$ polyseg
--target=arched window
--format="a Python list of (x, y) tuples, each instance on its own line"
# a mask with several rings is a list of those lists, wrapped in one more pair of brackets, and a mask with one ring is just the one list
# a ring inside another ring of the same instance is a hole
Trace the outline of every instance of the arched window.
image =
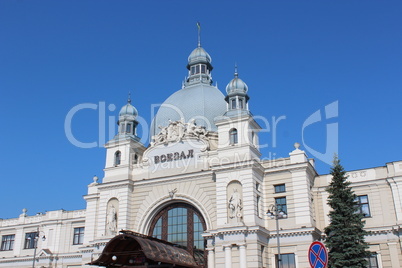
[(115, 159), (114, 164), (116, 166), (120, 165), (121, 161), (121, 153), (120, 151), (116, 151), (115, 155)]
[(136, 154), (134, 154), (134, 161), (133, 159), (134, 164), (137, 164), (138, 162), (138, 155)]
[(233, 128), (234, 129), (231, 129), (229, 133), (230, 139), (230, 144), (237, 144), (238, 142), (238, 134), (237, 129)]
[(205, 249), (206, 245), (206, 241), (201, 235), (206, 229), (206, 225), (204, 220), (200, 213), (193, 206), (183, 203), (176, 203), (166, 207), (160, 211), (152, 221), (149, 235), (159, 239), (165, 240), (185, 247), (196, 259), (197, 263), (201, 265), (206, 264), (206, 254)]

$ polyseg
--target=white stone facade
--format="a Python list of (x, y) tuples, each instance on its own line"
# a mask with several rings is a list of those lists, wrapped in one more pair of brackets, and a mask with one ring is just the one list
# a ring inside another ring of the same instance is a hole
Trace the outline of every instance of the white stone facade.
[[(0, 267), (32, 267), (34, 248), (26, 238), (28, 233), (39, 231), (35, 267), (88, 267), (87, 263), (97, 259), (107, 242), (121, 230), (129, 230), (150, 236), (158, 215), (167, 207), (182, 203), (191, 206), (201, 217), (205, 225), (202, 235), (206, 244), (207, 266), (211, 268), (275, 267), (275, 256), (277, 249), (275, 221), (265, 215), (268, 208), (280, 200), (286, 204), (287, 219), (280, 219), (280, 238), (281, 252), (295, 262), (295, 266), (283, 266), (300, 268), (309, 267), (307, 253), (310, 245), (313, 241), (322, 239), (323, 229), (328, 224), (327, 187), (331, 179), (330, 175), (318, 175), (314, 167), (314, 161), (296, 146), (288, 158), (265, 161), (260, 160), (258, 133), (260, 128), (248, 111), (248, 103), (243, 104), (245, 111), (229, 112), (213, 121), (218, 131), (209, 131), (204, 127), (198, 127), (191, 121), (171, 121), (156, 137), (148, 148), (141, 144), (135, 134), (135, 112), (130, 117), (120, 114), (120, 124), (131, 124), (132, 128), (124, 133), (121, 126), (118, 135), (106, 144), (106, 155), (105, 174), (103, 178), (88, 185), (88, 194), (84, 197), (87, 203), (86, 210), (68, 211), (51, 211), (37, 216), (27, 216), (25, 212), (15, 219), (0, 220), (0, 236), (2, 240), (0, 255)], [(365, 207), (370, 210), (366, 221), (366, 228), (371, 234), (366, 238), (380, 268), (396, 268), (402, 266), (401, 243), (400, 239), (402, 220), (402, 161), (389, 163), (385, 166), (348, 172), (354, 192), (366, 200)], [(248, 98), (246, 92), (241, 93), (246, 102)], [(235, 87), (229, 94), (238, 94)]]

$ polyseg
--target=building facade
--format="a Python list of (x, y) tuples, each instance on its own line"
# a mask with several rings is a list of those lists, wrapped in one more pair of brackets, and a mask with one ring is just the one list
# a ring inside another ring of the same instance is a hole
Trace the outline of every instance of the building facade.
[[(326, 188), (331, 180), (331, 175), (318, 175), (314, 167), (314, 160), (308, 158), (297, 142), (287, 158), (262, 161), (259, 149), (259, 135), (260, 127), (250, 112), (248, 86), (239, 77), (237, 71), (227, 86), (225, 96), (212, 82), (212, 67), (210, 55), (199, 45), (188, 57), (188, 75), (181, 88), (167, 99), (160, 108), (151, 125), (152, 142), (146, 147), (137, 134), (138, 122), (138, 112), (129, 99), (127, 104), (119, 111), (118, 134), (106, 144), (106, 161), (103, 178), (99, 180), (96, 176), (88, 188), (85, 210), (69, 211), (53, 211), (28, 217), (25, 209), (19, 218), (0, 220), (0, 267), (81, 267), (94, 267), (87, 264), (98, 259), (108, 242), (124, 229), (174, 243), (186, 248), (200, 267), (218, 268), (277, 267), (276, 260), (278, 254), (276, 221), (267, 216), (266, 212), (273, 209), (275, 204), (286, 216), (279, 220), (280, 251), (283, 268), (299, 268), (310, 267), (307, 254), (311, 242), (322, 239), (324, 227), (329, 224)], [(400, 240), (402, 219), (402, 161), (389, 163), (384, 166), (348, 172), (349, 177), (360, 204), (360, 208), (366, 217), (367, 241), (373, 254), (370, 260), (370, 267), (396, 268), (402, 265), (402, 245)], [(119, 256), (110, 256), (111, 261), (118, 261)]]

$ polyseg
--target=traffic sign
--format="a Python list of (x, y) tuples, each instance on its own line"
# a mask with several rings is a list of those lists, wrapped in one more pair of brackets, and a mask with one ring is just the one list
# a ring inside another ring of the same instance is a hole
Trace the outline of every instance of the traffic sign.
[(323, 268), (327, 267), (328, 261), (328, 254), (326, 249), (323, 243), (318, 241), (316, 241), (311, 244), (309, 249), (308, 254), (309, 261), (311, 268)]

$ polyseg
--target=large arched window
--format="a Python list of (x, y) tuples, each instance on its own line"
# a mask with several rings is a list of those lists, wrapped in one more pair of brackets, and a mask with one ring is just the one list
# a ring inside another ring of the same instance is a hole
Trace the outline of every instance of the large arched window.
[(229, 133), (230, 139), (230, 143), (231, 145), (239, 143), (238, 142), (238, 134), (237, 129), (234, 128), (230, 130)]
[(202, 265), (206, 264), (206, 260), (205, 247), (206, 247), (205, 240), (201, 235), (206, 229), (205, 221), (197, 209), (190, 205), (185, 203), (174, 203), (176, 204), (169, 205), (160, 211), (152, 221), (149, 235), (159, 239), (165, 240), (185, 247), (195, 258), (198, 264)]

